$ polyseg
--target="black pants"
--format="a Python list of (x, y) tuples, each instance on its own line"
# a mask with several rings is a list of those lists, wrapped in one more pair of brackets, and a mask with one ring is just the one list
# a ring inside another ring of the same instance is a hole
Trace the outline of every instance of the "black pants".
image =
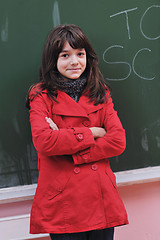
[(84, 232), (76, 233), (57, 234), (50, 234), (51, 240), (113, 240), (114, 232), (114, 228), (108, 228), (106, 229), (100, 230), (96, 230)]

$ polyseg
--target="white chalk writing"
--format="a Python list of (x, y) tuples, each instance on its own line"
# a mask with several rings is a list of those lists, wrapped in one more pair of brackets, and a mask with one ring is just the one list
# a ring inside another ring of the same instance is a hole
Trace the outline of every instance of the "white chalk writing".
[(106, 78), (107, 80), (112, 81), (123, 80), (127, 79), (130, 75), (132, 70), (131, 69), (131, 65), (129, 63), (125, 62), (111, 62), (107, 61), (105, 57), (108, 51), (113, 48), (122, 48), (124, 47), (119, 45), (115, 45), (113, 46), (112, 46), (106, 49), (103, 54), (103, 58), (104, 62), (108, 63), (109, 64), (124, 64), (128, 66), (129, 67), (129, 71), (127, 76), (123, 78), (114, 79), (108, 78)]
[(155, 76), (151, 78), (144, 77), (138, 74), (135, 69), (135, 62), (136, 58), (140, 52), (144, 51), (148, 51), (151, 52), (151, 50), (147, 48), (143, 48), (139, 50), (135, 55), (133, 59), (132, 65), (133, 71), (135, 74), (136, 75), (140, 78), (146, 80), (152, 80), (156, 77)]
[[(119, 48), (123, 49), (124, 47), (124, 46), (116, 44), (117, 45), (113, 44), (113, 45), (104, 50), (103, 57), (103, 61), (108, 64), (110, 65), (121, 64), (125, 65), (128, 67), (128, 71), (125, 77), (121, 78), (117, 77), (118, 78), (112, 78), (106, 77), (107, 80), (112, 81), (120, 81), (128, 79), (131, 74), (131, 73), (133, 69), (133, 73), (139, 78), (145, 80), (154, 80), (156, 76), (150, 76), (152, 77), (142, 75), (138, 70), (136, 66), (136, 61), (138, 62), (139, 55), (143, 53), (143, 55), (146, 51), (151, 53), (153, 51), (147, 47), (139, 49), (136, 53), (135, 53), (131, 64), (125, 61), (111, 61), (107, 60), (107, 56), (109, 55), (109, 51), (111, 51), (114, 49)], [(160, 38), (160, 35), (159, 35), (155, 37), (151, 37), (144, 33), (143, 27), (143, 23), (144, 19), (147, 15), (149, 11), (159, 8), (160, 8), (160, 5), (152, 5), (145, 10), (141, 18), (140, 19), (140, 32), (145, 39), (150, 40), (156, 40)], [(135, 11), (139, 8), (137, 7), (134, 8), (125, 10), (124, 10), (111, 15), (110, 14), (110, 18), (123, 14), (125, 14), (126, 18), (126, 23), (128, 35), (129, 40), (131, 40), (131, 33), (130, 29), (128, 13), (131, 12)], [(144, 64), (143, 62), (140, 64)]]
[(142, 23), (145, 16), (148, 12), (150, 9), (155, 8), (159, 8), (160, 6), (160, 5), (153, 5), (148, 8), (147, 9), (144, 13), (140, 21), (140, 30), (142, 34), (146, 39), (151, 40), (155, 40), (159, 38), (160, 38), (160, 35), (156, 37), (152, 38), (151, 37), (147, 37), (144, 33), (142, 27)]
[(126, 17), (126, 23), (128, 34), (129, 39), (131, 39), (130, 32), (129, 23), (128, 16), (128, 12), (130, 12), (136, 10), (137, 10), (137, 6), (136, 8), (125, 10), (112, 15), (109, 17), (112, 17), (125, 13)]

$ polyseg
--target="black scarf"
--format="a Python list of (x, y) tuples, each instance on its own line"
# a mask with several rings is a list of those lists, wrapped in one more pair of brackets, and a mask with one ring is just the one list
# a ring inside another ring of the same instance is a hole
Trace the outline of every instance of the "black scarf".
[(82, 93), (85, 88), (85, 87), (87, 80), (85, 77), (76, 79), (75, 80), (73, 79), (62, 80), (61, 77), (59, 83), (60, 90), (64, 91), (66, 93), (73, 99), (77, 102), (78, 102), (80, 97)]

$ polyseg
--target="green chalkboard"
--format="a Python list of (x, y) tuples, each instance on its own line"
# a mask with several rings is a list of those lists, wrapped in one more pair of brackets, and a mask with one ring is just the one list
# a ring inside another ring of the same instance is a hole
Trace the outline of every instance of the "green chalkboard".
[(116, 171), (141, 168), (149, 166), (157, 166), (160, 162), (160, 72), (160, 0), (136, 0), (132, 1), (122, 0), (114, 0), (110, 1), (100, 0), (61, 0), (57, 1), (51, 0), (0, 0), (0, 98), (0, 187), (6, 187), (36, 183), (38, 175), (37, 170), (37, 160), (36, 153), (31, 140), (30, 126), (28, 120), (28, 112), (25, 108), (25, 97), (29, 86), (38, 80), (38, 74), (42, 50), (47, 34), (52, 27), (62, 23), (73, 23), (79, 25), (84, 31), (90, 40), (98, 55), (100, 68), (106, 79), (110, 84), (113, 90), (113, 96), (115, 107), (126, 130), (127, 140), (127, 147), (125, 151), (121, 156), (111, 159), (112, 168)]

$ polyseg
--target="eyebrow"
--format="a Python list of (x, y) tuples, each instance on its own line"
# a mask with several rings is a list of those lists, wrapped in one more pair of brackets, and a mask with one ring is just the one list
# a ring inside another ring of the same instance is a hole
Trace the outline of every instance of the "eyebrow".
[[(59, 53), (63, 53), (71, 51), (69, 50), (64, 50), (66, 49), (63, 50)], [(85, 49), (83, 48), (75, 48), (78, 49), (80, 51), (85, 51)]]
[(70, 50), (62, 50), (60, 53), (68, 52)]

